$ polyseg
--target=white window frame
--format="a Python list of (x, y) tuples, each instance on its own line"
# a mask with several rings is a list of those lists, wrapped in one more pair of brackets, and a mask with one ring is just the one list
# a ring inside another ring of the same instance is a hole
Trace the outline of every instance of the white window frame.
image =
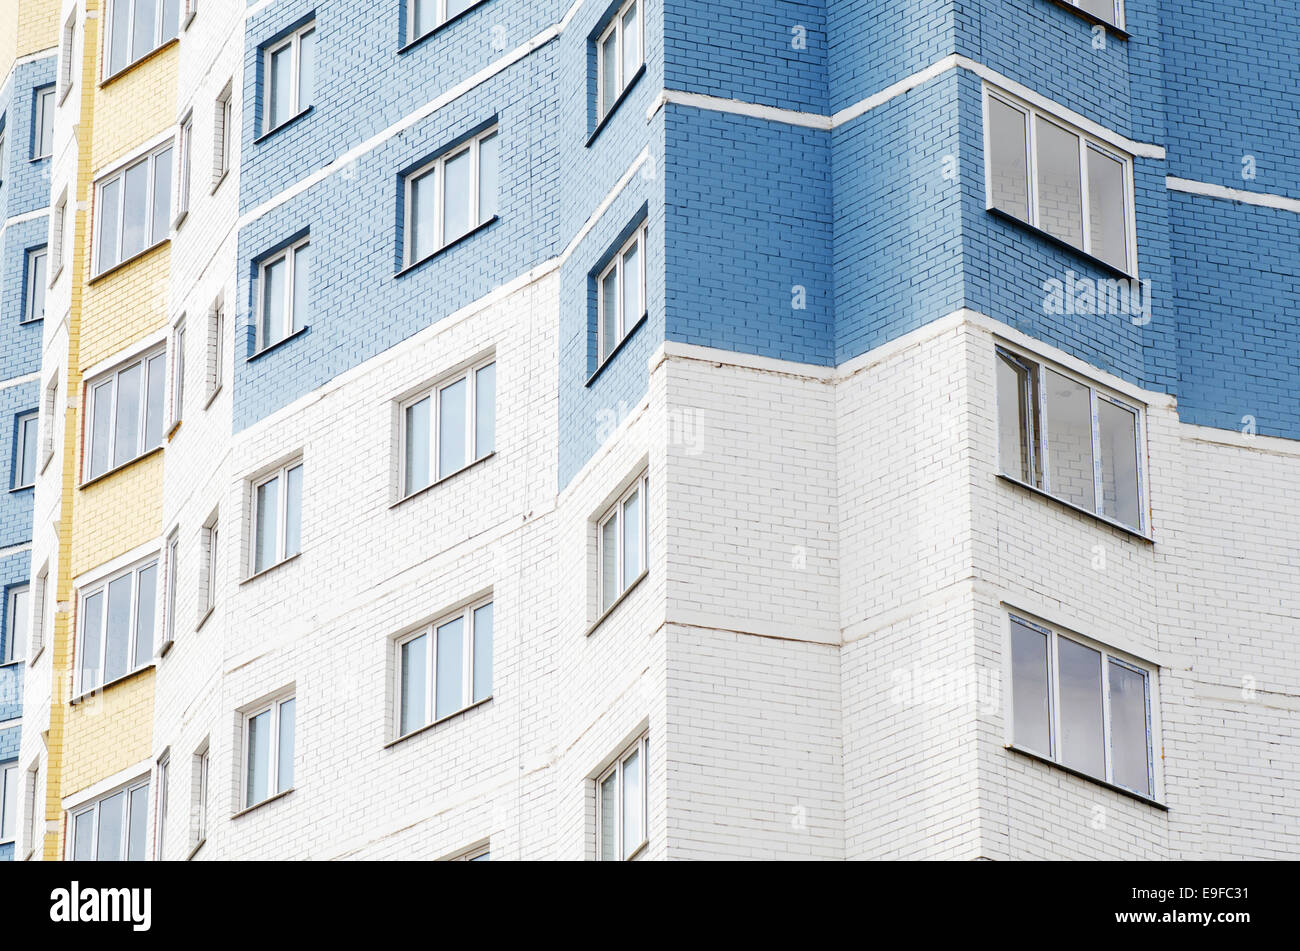
[[(595, 831), (596, 839), (595, 857), (597, 861), (608, 861), (602, 858), (600, 841), (602, 822), (601, 788), (603, 783), (613, 775), (617, 775), (615, 790), (616, 819), (614, 832), (616, 857), (613, 861), (628, 861), (636, 858), (644, 852), (649, 843), (648, 830), (648, 736), (648, 731), (643, 733), (620, 753), (612, 764), (600, 773), (595, 781), (596, 819)], [(629, 852), (624, 852), (624, 765), (631, 756), (640, 753), (640, 798), (642, 839)]]
[[(306, 488), (304, 463), (302, 457), (298, 457), (250, 481), (250, 516), (251, 532), (249, 552), (249, 578), (268, 571), (301, 553), (301, 537), (299, 541), (299, 551), (286, 554), (288, 515), (288, 473), (295, 469), (303, 469), (303, 496)], [(275, 559), (259, 569), (256, 561), (258, 536), (260, 527), (257, 515), (257, 489), (275, 479), (280, 479), (277, 491), (276, 532)], [(300, 498), (299, 525), (301, 530), (305, 498)]]
[(60, 48), (58, 92), (57, 103), (62, 104), (65, 100), (74, 83), (74, 63), (73, 56), (75, 49), (75, 43), (77, 19), (77, 10), (74, 6), (62, 28)]
[[(23, 323), (30, 323), (44, 319), (47, 284), (47, 280), (38, 280), (36, 264), (38, 259), (44, 259), (47, 278), (49, 273), (49, 257), (47, 244), (28, 249), (25, 254), (25, 283)], [(38, 288), (41, 295), (41, 310), (38, 315), (35, 311), (35, 298)]]
[(44, 649), (45, 629), (49, 591), (49, 562), (47, 561), (35, 575), (33, 591), (31, 598), (32, 616), (28, 631), (28, 664), (33, 663)]
[[(306, 327), (306, 314), (300, 316), (295, 313), (295, 292), (297, 277), (297, 256), (300, 250), (310, 245), (310, 234), (260, 260), (258, 267), (256, 344), (255, 353), (259, 353), (289, 338)], [(282, 303), (283, 325), (278, 336), (271, 340), (265, 339), (264, 322), (266, 272), (269, 267), (281, 261), (285, 262), (284, 299)], [(310, 266), (307, 273), (310, 279)]]
[(30, 650), (30, 643), (14, 645), (15, 620), (19, 612), (18, 600), (20, 595), (27, 594), (26, 625), (26, 637), (30, 641), (31, 627), (32, 592), (29, 584), (19, 584), (11, 587), (6, 591), (4, 642), (4, 652), (0, 656), (0, 666), (18, 663), (25, 660), (25, 656)]
[(209, 310), (207, 388), (205, 410), (223, 387), (224, 369), (224, 342), (225, 326), (224, 297), (218, 296)]
[[(156, 217), (155, 198), (155, 177), (162, 153), (169, 152), (167, 163), (175, 162), (174, 138), (168, 139), (97, 180), (94, 185), (95, 223), (92, 245), (92, 275), (97, 276), (145, 254), (170, 238), (171, 217), (169, 208), (164, 232), (160, 235), (152, 233)], [(144, 246), (127, 257), (123, 252), (123, 241), (125, 230), (124, 204), (125, 200), (125, 179), (128, 172), (146, 163), (148, 167), (146, 194), (145, 220), (148, 233)], [(105, 186), (118, 182), (117, 210), (114, 218), (116, 227), (115, 260), (105, 263), (101, 261), (101, 244), (105, 217), (103, 194)]]
[(206, 738), (201, 745), (192, 756), (191, 779), (191, 812), (190, 857), (206, 842), (208, 802), (210, 789), (210, 744)]
[(1081, 0), (1064, 0), (1064, 2), (1081, 10), (1090, 17), (1095, 17), (1121, 30), (1125, 30), (1125, 19), (1124, 0), (1111, 0), (1113, 9), (1112, 18), (1108, 19), (1102, 16), (1084, 8)]
[[(494, 354), (446, 377), (399, 403), (399, 481), (402, 500), (409, 498), (470, 467), (495, 452), (495, 424), (493, 435), (493, 449), (483, 453), (478, 443), (478, 374), (492, 366), (495, 372), (496, 359)], [(462, 381), (466, 383), (466, 451), (464, 464), (451, 472), (442, 473), (438, 470), (441, 443), (440, 408), (442, 391)], [(410, 444), (407, 410), (426, 399), (430, 400), (429, 425), (430, 431), (428, 441), (430, 456), (428, 461), (430, 480), (425, 486), (411, 486), (407, 484), (408, 455)], [(494, 411), (496, 407), (496, 385), (494, 381)]]
[(171, 376), (168, 402), (170, 419), (168, 429), (173, 430), (183, 419), (185, 388), (185, 363), (186, 317), (183, 313), (173, 326), (171, 334)]
[[(1033, 415), (1028, 434), (1031, 474), (1037, 481), (1026, 483), (1020, 474), (1006, 472), (1002, 466), (1001, 425), (997, 426), (997, 465), (1000, 475), (1040, 491), (1071, 507), (1084, 511), (1108, 523), (1145, 536), (1149, 534), (1149, 503), (1147, 493), (1146, 406), (1118, 395), (1104, 387), (1063, 367), (999, 342), (995, 349), (994, 361), (1008, 358), (1030, 372), (1034, 380), (1033, 399), (1029, 404)], [(1047, 423), (1049, 419), (1047, 389), (1043, 381), (1043, 372), (1050, 370), (1089, 390), (1092, 445), (1093, 485), (1093, 506), (1085, 509), (1054, 491), (1051, 484), (1051, 440)], [(1135, 418), (1134, 432), (1136, 460), (1138, 525), (1128, 525), (1104, 513), (1104, 484), (1101, 445), (1100, 405), (1106, 401), (1133, 414)], [(997, 406), (997, 417), (1000, 421), (1002, 407)]]
[[(177, 6), (177, 29), (179, 34), (180, 24), (179, 0), (157, 0), (154, 14), (156, 18), (153, 35), (153, 45), (147, 50), (143, 51), (137, 56), (133, 55), (132, 46), (135, 33), (135, 20), (137, 0), (110, 0), (101, 10), (101, 20), (103, 24), (103, 45), (102, 58), (103, 70), (102, 81), (124, 73), (134, 65), (165, 45), (177, 36), (165, 36), (165, 8), (169, 2), (175, 2)], [(115, 20), (113, 13), (113, 4), (127, 2), (131, 4), (131, 12), (128, 22), (127, 59), (115, 73), (111, 71), (113, 40), (112, 34)]]
[(65, 186), (54, 206), (54, 213), (51, 219), (52, 266), (49, 270), (49, 287), (53, 286), (63, 269), (70, 241), (67, 191)]
[[(166, 404), (160, 409), (165, 418), (160, 426), (161, 435), (157, 445), (149, 445), (148, 437), (150, 362), (161, 355), (164, 361), (160, 372), (164, 374), (164, 389), (167, 371), (166, 345), (152, 348), (120, 365), (87, 381), (85, 385), (85, 439), (83, 483), (106, 475), (129, 464), (160, 447), (165, 439)], [(121, 375), (137, 366), (141, 368), (140, 403), (136, 452), (120, 463), (115, 463), (117, 431), (117, 401)], [(97, 389), (110, 380), (112, 405), (107, 424), (109, 428), (106, 467), (102, 472), (92, 473), (92, 450), (94, 439), (95, 402), (102, 397), (96, 395)]]
[(407, 0), (406, 10), (407, 22), (407, 32), (406, 45), (408, 46), (429, 35), (448, 23), (452, 19), (459, 17), (467, 13), (478, 4), (479, 0), (474, 0), (464, 9), (449, 18), (447, 12), (448, 0), (427, 0), (434, 9), (434, 23), (422, 32), (418, 34), (414, 32), (415, 9), (420, 0)]
[[(1017, 742), (1014, 733), (1014, 689), (1007, 692), (1006, 707), (1007, 711), (1006, 730), (1009, 745), (1086, 776), (1092, 775), (1061, 762), (1061, 722), (1059, 676), (1059, 641), (1063, 639), (1099, 653), (1101, 658), (1102, 742), (1105, 768), (1104, 775), (1090, 777), (1156, 802), (1162, 785), (1157, 752), (1159, 732), (1158, 667), (1086, 637), (1039, 622), (1022, 613), (1011, 611), (1008, 615), (1006, 642), (1008, 683), (1012, 683), (1012, 625), (1016, 622), (1047, 637), (1048, 734), (1051, 749), (1047, 751), (1033, 749)], [(1146, 734), (1148, 790), (1136, 790), (1118, 783), (1113, 776), (1114, 759), (1110, 700), (1110, 665), (1112, 661), (1144, 677), (1146, 689)]]
[[(263, 93), (261, 105), (262, 115), (262, 134), (266, 135), (287, 124), (311, 106), (310, 102), (304, 106), (299, 100), (301, 39), (307, 34), (316, 31), (316, 20), (313, 19), (276, 42), (266, 45), (262, 50), (263, 74)], [(291, 45), (292, 49), (290, 69), (291, 108), (283, 121), (276, 125), (271, 125), (270, 108), (270, 99), (273, 86), (272, 75), (272, 55)], [(319, 54), (319, 45), (315, 51)]]
[(234, 128), (233, 103), (233, 79), (224, 86), (214, 103), (213, 141), (212, 192), (216, 190), (224, 179), (231, 166)]
[[(122, 785), (88, 802), (67, 810), (66, 860), (75, 860), (76, 834), (76, 819), (88, 813), (93, 813), (91, 843), (92, 855), (97, 855), (99, 842), (99, 813), (103, 803), (119, 794), (123, 794), (124, 800), (120, 850), (121, 860), (128, 860), (131, 831), (131, 794), (143, 789), (147, 797), (150, 786), (150, 775), (146, 775), (140, 778)], [(147, 842), (148, 828), (146, 830), (145, 859), (149, 851)], [(146, 813), (146, 827), (150, 821)], [(99, 861), (96, 857), (88, 861)]]
[(175, 528), (169, 535), (164, 546), (165, 576), (162, 580), (163, 604), (161, 631), (160, 654), (165, 653), (173, 644), (175, 640), (178, 590), (179, 554), (179, 531)]
[(19, 765), (17, 761), (0, 764), (0, 844), (15, 843), (17, 839), (19, 783)]
[[(21, 414), (15, 417), (15, 437), (14, 470), (11, 481), (13, 490), (28, 488), (35, 485), (35, 474), (39, 472), (39, 453), (40, 435), (38, 410)], [(34, 476), (32, 481), (20, 483), (21, 473), (28, 463), (28, 453), (32, 454), (31, 464)], [(30, 426), (34, 433), (30, 446), (26, 445), (23, 432)]]
[[(103, 689), (153, 665), (155, 645), (151, 639), (157, 637), (159, 620), (156, 601), (162, 581), (160, 555), (154, 554), (128, 567), (116, 571), (80, 588), (77, 592), (77, 619), (75, 669), (75, 697), (79, 698)], [(111, 583), (128, 576), (132, 577), (130, 623), (127, 644), (127, 666), (123, 673), (111, 681), (105, 680), (106, 667), (105, 662), (109, 640), (107, 623), (109, 606), (108, 589)], [(83, 679), (84, 642), (88, 600), (98, 594), (102, 595), (102, 602), (99, 634), (98, 683), (87, 685)], [(151, 566), (155, 569), (155, 581), (154, 630), (150, 636), (149, 652), (143, 663), (137, 665), (135, 661), (139, 648), (140, 588), (140, 574)]]
[(43, 473), (53, 457), (55, 449), (56, 411), (58, 400), (59, 379), (56, 371), (55, 376), (47, 382), (43, 391), (41, 411), (41, 415), (43, 424), (41, 428), (41, 447), (37, 473)]
[[(638, 325), (648, 309), (647, 294), (647, 224), (643, 222), (619, 248), (610, 261), (598, 274), (596, 290), (598, 304), (597, 315), (598, 366), (610, 359), (619, 346), (633, 328)], [(624, 258), (635, 246), (637, 250), (637, 265), (639, 273), (633, 277), (638, 283), (642, 307), (630, 326), (625, 323), (624, 304), (625, 289)], [(605, 316), (609, 303), (605, 300), (604, 281), (612, 272), (617, 272), (615, 300), (617, 339), (611, 341), (606, 339)]]
[[(991, 160), (990, 129), (990, 101), (996, 100), (1025, 116), (1026, 167), (1029, 219), (1025, 223), (1057, 240), (1075, 247), (1069, 241), (1048, 231), (1040, 222), (1038, 194), (1037, 125), (1036, 119), (1040, 118), (1076, 136), (1079, 141), (1080, 194), (1082, 243), (1077, 249), (1097, 260), (1103, 260), (1092, 250), (1091, 215), (1089, 196), (1088, 149), (1093, 148), (1104, 156), (1120, 163), (1123, 171), (1124, 218), (1126, 262), (1119, 270), (1136, 280), (1138, 273), (1138, 259), (1134, 181), (1134, 160), (1132, 155), (1093, 135), (1057, 115), (995, 87), (985, 84), (983, 98), (983, 131), (986, 208), (1023, 221), (1019, 216), (998, 207), (993, 201), (993, 164)], [(1102, 262), (1108, 267), (1117, 267), (1109, 262)]]
[[(611, 609), (638, 581), (648, 573), (648, 539), (647, 522), (648, 498), (648, 472), (642, 472), (620, 495), (619, 499), (604, 512), (597, 522), (597, 599), (600, 616)], [(641, 509), (640, 514), (639, 540), (641, 568), (635, 577), (623, 584), (626, 553), (625, 505), (634, 493), (639, 495)], [(617, 590), (608, 604), (604, 603), (604, 527), (614, 518), (618, 519), (616, 534), (618, 549), (615, 568), (618, 585)]]
[(169, 789), (170, 753), (166, 752), (159, 758), (156, 769), (157, 775), (156, 787), (157, 793), (155, 812), (154, 859), (160, 861), (165, 860), (165, 838)]
[[(54, 111), (56, 107), (56, 88), (54, 83), (35, 88), (33, 95), (33, 127), (31, 160), (36, 161), (51, 157), (53, 153), (54, 121)], [(48, 142), (45, 132), (48, 123)]]
[[(632, 78), (645, 63), (645, 35), (644, 6), (641, 0), (628, 0), (619, 7), (612, 21), (596, 40), (597, 82), (597, 122), (602, 121), (612, 110), (628, 87)], [(623, 23), (628, 10), (635, 6), (637, 10), (638, 51), (635, 66), (629, 75), (623, 56)], [(612, 99), (606, 103), (604, 93), (605, 81), (605, 67), (602, 52), (605, 44), (612, 35), (617, 49), (617, 76)]]
[[(279, 760), (282, 707), (289, 702), (294, 702), (294, 735), (295, 757), (297, 752), (296, 693), (292, 692), (280, 694), (245, 711), (242, 715), (242, 752), (240, 772), (240, 794), (238, 811), (248, 810), (289, 792), (295, 787), (291, 784), (280, 790)], [(258, 716), (271, 711), (269, 739), (267, 796), (255, 802), (249, 802), (248, 769), (251, 750), (250, 739), (251, 722)]]
[[(500, 134), (500, 124), (496, 124), (445, 151), (406, 175), (404, 179), (404, 240), (403, 259), (405, 267), (411, 267), (432, 256), (486, 224), (490, 220), (483, 216), (480, 181), (482, 166), (481, 146), (484, 141)], [(464, 233), (444, 240), (445, 234), (446, 181), (445, 166), (450, 161), (463, 155), (470, 152), (470, 225)], [(415, 182), (433, 176), (435, 203), (433, 227), (437, 238), (432, 250), (419, 259), (415, 259), (415, 221), (412, 201)], [(500, 179), (500, 143), (498, 139), (498, 183)]]
[(203, 574), (202, 611), (200, 617), (205, 618), (217, 605), (218, 580), (219, 576), (220, 528), (219, 514), (214, 514), (203, 527), (203, 553), (204, 557)]
[(181, 29), (187, 29), (197, 14), (198, 10), (199, 0), (184, 0), (184, 3), (181, 16)]
[[(492, 699), (495, 689), (495, 679), (491, 690), (485, 697), (474, 698), (474, 659), (478, 635), (474, 617), (478, 610), (494, 604), (493, 596), (489, 595), (439, 617), (433, 621), (394, 639), (394, 740), (405, 738), (458, 715), (468, 709)], [(462, 691), (461, 702), (457, 709), (437, 718), (437, 635), (438, 629), (459, 619), (464, 622), (461, 681)], [(402, 647), (421, 637), (426, 637), (425, 704), (424, 720), (402, 733), (401, 711), (403, 698)], [(496, 621), (494, 608), (491, 634), (495, 652), (496, 634)]]
[(193, 158), (193, 114), (191, 110), (179, 124), (176, 138), (177, 146), (175, 155), (177, 164), (174, 174), (177, 190), (174, 215), (172, 223), (173, 230), (186, 219), (190, 208)]

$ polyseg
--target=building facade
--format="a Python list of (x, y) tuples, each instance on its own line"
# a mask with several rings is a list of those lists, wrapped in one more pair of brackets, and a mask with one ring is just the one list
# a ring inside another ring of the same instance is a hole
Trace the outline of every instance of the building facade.
[(683, 2), (679, 0), (331, 0), (65, 0), (50, 21), (56, 85), (48, 193), (49, 302), (39, 357), (10, 370), (15, 411), (40, 404), (34, 526), (13, 559), (30, 592), (14, 850), (19, 858), (1002, 858), (1279, 858), (1300, 855), (1300, 502), (1300, 105), (1289, 58), (1300, 24), (1288, 11), (1249, 14), (1215, 1), (1009, 0)]

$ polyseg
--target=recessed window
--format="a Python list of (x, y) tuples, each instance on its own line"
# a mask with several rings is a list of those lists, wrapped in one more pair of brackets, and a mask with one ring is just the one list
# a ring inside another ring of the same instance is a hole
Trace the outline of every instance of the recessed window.
[(635, 858), (647, 843), (647, 791), (648, 737), (643, 735), (617, 758), (615, 762), (597, 781), (597, 814), (598, 858), (602, 861), (621, 861)]
[(51, 234), (53, 245), (53, 253), (54, 275), (57, 276), (61, 271), (65, 262), (65, 258), (70, 242), (71, 217), (68, 213), (67, 188), (60, 193), (59, 199), (55, 202)]
[(0, 766), (0, 844), (13, 842), (16, 836), (18, 808), (20, 791), (18, 763), (7, 763)]
[(156, 822), (154, 860), (164, 860), (164, 853), (169, 787), (170, 757), (165, 755), (158, 763), (157, 769), (158, 797), (156, 812)]
[(161, 445), (165, 413), (166, 373), (166, 354), (159, 350), (95, 379), (88, 384), (86, 479), (92, 479), (128, 462)]
[(1153, 798), (1154, 788), (1152, 719), (1154, 669), (1120, 657), (1106, 649), (1014, 616), (1010, 618), (1012, 671), (1013, 743), (1085, 774)]
[(233, 117), (233, 81), (229, 81), (214, 102), (214, 125), (212, 181), (214, 189), (224, 178), (231, 165), (232, 143), (235, 132)]
[(1139, 532), (1145, 530), (1141, 464), (1141, 409), (1073, 376), (1003, 348), (997, 348), (997, 373), (1000, 469), (1006, 475)]
[(481, 0), (408, 0), (408, 11), (409, 23), (407, 43), (412, 43), (477, 4)]
[(32, 658), (38, 656), (43, 649), (49, 597), (49, 563), (45, 562), (35, 577), (34, 593), (32, 597), (33, 608), (29, 640), (28, 656)]
[(52, 154), (55, 104), (55, 87), (51, 85), (34, 90), (33, 115), (33, 137), (31, 158), (34, 160), (48, 157)]
[(173, 169), (171, 141), (96, 183), (96, 254), (95, 273), (101, 273), (159, 243), (168, 237), (170, 225), (171, 177)]
[(429, 391), (406, 402), (402, 409), (403, 497), (410, 495), (494, 452), (496, 370), (494, 361), (488, 361), (444, 381)]
[(263, 105), (264, 133), (270, 132), (308, 108), (313, 101), (315, 66), (315, 25), (314, 21), (297, 30), (289, 36), (265, 48), (264, 55), (265, 84)]
[(428, 724), (444, 718), (492, 695), (493, 604), (488, 602), (467, 608), (403, 638), (398, 641), (398, 736), (404, 736)]
[(209, 403), (222, 386), (224, 369), (224, 348), (225, 330), (224, 299), (218, 296), (209, 311), (207, 383), (207, 396)]
[(618, 598), (646, 569), (646, 539), (644, 511), (648, 488), (648, 477), (642, 474), (600, 521), (598, 531), (600, 604), (602, 612), (610, 608)]
[(418, 262), (495, 217), (498, 207), (499, 131), (494, 127), (445, 153), (407, 176), (405, 205), (406, 239), (405, 262), (410, 265)]
[(164, 649), (174, 642), (176, 630), (176, 618), (179, 564), (179, 540), (178, 533), (174, 531), (167, 540), (165, 548), (166, 581), (162, 648)]
[(65, 99), (73, 84), (74, 75), (73, 68), (73, 60), (76, 32), (77, 12), (75, 7), (70, 13), (62, 28), (59, 59), (59, 79), (58, 86), (60, 103)]
[(1003, 94), (987, 91), (986, 147), (988, 206), (1001, 210), (1127, 273), (1133, 269), (1137, 255), (1133, 243), (1131, 187), (1132, 157), (1050, 116)]
[(628, 240), (598, 277), (598, 333), (599, 361), (603, 363), (646, 312), (646, 275), (645, 256), (646, 228), (643, 224)]
[(295, 698), (291, 696), (272, 701), (246, 714), (244, 721), (244, 733), (243, 808), (249, 808), (292, 788), (294, 780)]
[(185, 356), (186, 324), (183, 315), (175, 325), (172, 332), (172, 353), (173, 371), (171, 401), (171, 421), (174, 426), (183, 419), (185, 384)]
[(305, 238), (264, 260), (259, 267), (259, 295), (258, 350), (265, 349), (304, 328), (308, 311), (310, 244)]
[(37, 460), (39, 440), (39, 415), (35, 412), (19, 415), (15, 421), (15, 445), (13, 483), (13, 488), (22, 488), (34, 485), (37, 468)]
[(150, 664), (154, 644), (158, 573), (158, 561), (157, 557), (82, 590), (80, 600), (80, 628), (77, 645), (78, 694), (83, 694), (119, 679)]
[(24, 306), (24, 322), (39, 320), (44, 318), (47, 283), (47, 250), (45, 245), (28, 251), (26, 255)]
[(3, 184), (7, 175), (7, 141), (6, 124), (1, 116), (0, 119), (0, 184)]
[(178, 168), (177, 172), (178, 182), (176, 216), (175, 220), (177, 224), (187, 215), (189, 208), (193, 158), (193, 116), (188, 114), (181, 124), (178, 137)]
[(0, 664), (7, 664), (19, 662), (26, 656), (27, 644), (27, 632), (30, 619), (30, 598), (29, 585), (12, 586), (8, 591), (4, 619), (5, 624), (3, 641), (0, 645)]
[(105, 41), (107, 68), (106, 76), (112, 76), (177, 36), (180, 0), (112, 0), (107, 21), (107, 35)]
[(619, 97), (636, 74), (644, 60), (643, 37), (642, 0), (629, 0), (620, 9), (597, 41), (598, 85), (598, 117), (603, 119), (617, 102)]
[(296, 461), (253, 483), (254, 511), (252, 569), (257, 574), (299, 553), (300, 547), (303, 464)]
[(71, 841), (69, 858), (76, 861), (141, 861), (147, 859), (147, 847), (149, 800), (149, 778), (145, 777), (87, 805), (70, 811)]
[(200, 603), (204, 614), (216, 607), (218, 588), (218, 578), (220, 527), (218, 517), (214, 514), (203, 530), (203, 554), (204, 558), (202, 584), (203, 589), (200, 593)]
[(206, 739), (192, 757), (191, 794), (191, 813), (190, 846), (194, 850), (206, 840), (209, 782), (209, 747)]

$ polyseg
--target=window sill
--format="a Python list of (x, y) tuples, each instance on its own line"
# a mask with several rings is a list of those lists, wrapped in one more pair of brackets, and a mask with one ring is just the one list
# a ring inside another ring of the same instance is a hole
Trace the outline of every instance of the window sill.
[(430, 30), (399, 48), (397, 52), (401, 55), (421, 45), (433, 37), (439, 34), (465, 17), (487, 2), (489, 0), (480, 0), (454, 16), (444, 21)]
[(178, 432), (182, 424), (182, 420), (177, 420), (172, 425), (165, 435), (165, 440), (170, 443), (177, 432)]
[(0, 670), (3, 670), (7, 668), (20, 666), (27, 662), (21, 658), (20, 659), (8, 661), (0, 663)]
[(591, 387), (602, 374), (607, 366), (616, 358), (628, 342), (648, 320), (648, 312), (642, 314), (605, 359), (599, 365), (584, 384), (587, 388)]
[(1033, 234), (1118, 278), (1136, 282), (1136, 276), (1121, 268), (1109, 263), (1066, 241), (999, 208), (992, 207), (987, 209), (988, 213)]
[(52, 153), (48, 153), (43, 155), (38, 155), (29, 157), (29, 164), (32, 164), (52, 158)]
[(281, 567), (295, 561), (301, 557), (301, 552), (289, 556), (274, 564), (241, 580), (240, 585), (246, 585), (259, 579), (275, 571)]
[(269, 804), (285, 798), (293, 792), (296, 787), (291, 787), (288, 789), (277, 793), (262, 800), (235, 813), (231, 817), (232, 821), (247, 815)]
[(390, 510), (398, 507), (409, 501), (413, 500), (450, 481), (455, 479), (463, 473), (476, 467), (495, 456), (495, 450), (466, 465), (428, 485), (416, 490), (393, 503), (389, 506)]
[(26, 485), (13, 487), (9, 490), (10, 494), (33, 490), (35, 486), (34, 483)]
[(648, 575), (648, 568), (643, 570), (586, 630), (585, 636), (590, 637), (619, 607), (632, 593)]
[(163, 452), (163, 446), (160, 445), (106, 471), (82, 482), (78, 488), (83, 490), (105, 480), (158, 453)]
[(211, 616), (215, 613), (215, 605), (212, 605), (207, 608), (199, 619), (194, 629), (194, 633), (198, 633), (203, 627)]
[(19, 322), (19, 326), (29, 326), (43, 323), (44, 317), (43, 316), (25, 319)]
[(1121, 794), (1165, 812), (1171, 811), (1167, 805), (1157, 800), (1127, 788), (1096, 777), (1047, 757), (1011, 743), (1004, 746), (1007, 750), (1058, 769), (1087, 781)]
[(87, 285), (92, 285), (149, 255), (156, 250), (170, 243), (170, 237), (165, 237), (152, 245), (113, 265), (102, 271), (95, 274), (86, 281)]
[(102, 89), (160, 55), (164, 51), (179, 43), (179, 37), (173, 37), (140, 58), (126, 65), (116, 72), (105, 77), (98, 83), (98, 87)]
[(495, 215), (417, 261), (403, 267), (396, 272), (394, 276), (400, 278), (422, 267), (429, 262), (452, 250), (462, 243), (493, 225), (500, 220), (500, 215)]
[(1103, 26), (1109, 32), (1121, 39), (1127, 40), (1131, 38), (1131, 34), (1121, 27), (1070, 3), (1066, 0), (1049, 0), (1054, 4), (1067, 10), (1084, 20), (1096, 26)]
[(1004, 473), (998, 472), (998, 479), (1045, 499), (1049, 500), (1077, 513), (1081, 514), (1097, 521), (1108, 527), (1118, 530), (1135, 539), (1151, 545), (1155, 545), (1155, 540), (1152, 536), (1068, 501)]
[(222, 390), (222, 387), (219, 383), (208, 395), (202, 408), (205, 412), (209, 409)]
[(187, 30), (188, 28), (195, 18), (197, 13), (197, 7), (186, 14), (184, 20), (181, 25), (181, 30)]
[(646, 72), (646, 66), (644, 62), (616, 98), (614, 102), (604, 116), (599, 120), (587, 139), (584, 148), (590, 148), (600, 134), (619, 110), (624, 101), (631, 93)]
[(300, 122), (303, 118), (310, 114), (314, 111), (314, 104), (309, 106), (290, 117), (278, 125), (265, 131), (253, 140), (253, 144), (258, 145), (285, 129)]
[(229, 169), (227, 168), (222, 170), (220, 174), (213, 183), (210, 190), (210, 195), (214, 195), (221, 185), (229, 176)]
[(291, 341), (307, 333), (309, 326), (304, 326), (255, 352), (246, 358), (246, 362), (252, 362), (273, 351), (281, 347)]
[(490, 695), (469, 705), (430, 723), (417, 728), (408, 733), (384, 743), (383, 749), (391, 748), (439, 726), (447, 723), (491, 702), (494, 696)]
[(186, 857), (185, 861), (189, 861), (193, 859), (206, 843), (206, 838), (199, 840), (199, 842), (193, 846)]
[(171, 227), (173, 231), (177, 231), (185, 220), (187, 219), (189, 212), (187, 208), (180, 211), (176, 216), (172, 222)]
[(44, 645), (43, 642), (34, 655), (31, 656), (27, 661), (28, 667), (34, 667), (39, 659), (44, 654)]
[(123, 683), (147, 671), (155, 670), (156, 665), (152, 660), (145, 665), (89, 690), (81, 692), (68, 701), (70, 705), (75, 706), (98, 694), (102, 693), (115, 686)]

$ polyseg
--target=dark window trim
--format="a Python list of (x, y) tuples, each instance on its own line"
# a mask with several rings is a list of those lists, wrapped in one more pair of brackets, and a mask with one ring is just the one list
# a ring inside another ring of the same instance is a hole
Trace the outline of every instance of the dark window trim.
[[(407, 41), (404, 45), (399, 46), (397, 55), (402, 55), (417, 47), (467, 16), (490, 0), (480, 0), (454, 16), (445, 20), (431, 30), (412, 40)], [(403, 0), (403, 31), (407, 30), (410, 5), (409, 0)]]
[(615, 360), (628, 342), (648, 320), (648, 310), (642, 314), (605, 359), (599, 365), (583, 386), (590, 388), (602, 374), (606, 367)]
[(500, 215), (495, 215), (485, 221), (475, 226), (465, 233), (420, 259), (399, 269), (395, 274), (395, 278), (400, 278), (420, 268), (424, 265), (450, 251), (470, 238), (487, 229), (500, 220)]
[(104, 77), (98, 82), (98, 87), (102, 89), (123, 76), (135, 70), (135, 68), (151, 60), (170, 47), (179, 44), (179, 35), (166, 41), (140, 58), (127, 64), (117, 72)]
[(252, 362), (269, 353), (279, 348), (283, 345), (307, 333), (310, 329), (310, 325), (306, 325), (251, 354), (246, 358), (246, 362)]
[[(285, 120), (278, 125), (265, 131), (253, 140), (253, 145), (258, 145), (270, 137), (290, 126), (295, 124), (314, 111), (314, 104), (311, 104), (294, 115)], [(225, 176), (223, 172), (222, 181)]]
[(629, 96), (646, 72), (646, 65), (644, 61), (632, 78), (625, 86), (603, 118), (599, 119), (594, 129), (586, 140), (585, 147), (590, 148), (596, 139), (619, 110), (623, 103)]
[(988, 213), (1021, 228), (1078, 257), (1082, 260), (1096, 266), (1117, 277), (1131, 281), (1138, 281), (1137, 277), (1125, 270), (1107, 262), (1068, 242), (997, 207), (987, 208)]
[(1042, 763), (1131, 798), (1165, 812), (1170, 812), (1169, 806), (1158, 800), (1122, 786), (1094, 776), (1012, 743), (1007, 743), (1004, 748), (1010, 752)]
[(1154, 545), (1155, 541), (1153, 536), (1111, 519), (1099, 513), (1092, 511), (1021, 480), (1002, 472), (997, 472), (998, 479), (1045, 499), (1049, 500), (1075, 512), (1095, 520), (1106, 526), (1122, 532), (1135, 540)]
[[(1063, 8), (1078, 16), (1091, 24), (1103, 26), (1110, 33), (1120, 39), (1127, 40), (1131, 38), (1131, 34), (1125, 29), (1071, 3), (1067, 0), (1048, 0), (1053, 4)], [(1127, 6), (1124, 12), (1127, 16)]]

